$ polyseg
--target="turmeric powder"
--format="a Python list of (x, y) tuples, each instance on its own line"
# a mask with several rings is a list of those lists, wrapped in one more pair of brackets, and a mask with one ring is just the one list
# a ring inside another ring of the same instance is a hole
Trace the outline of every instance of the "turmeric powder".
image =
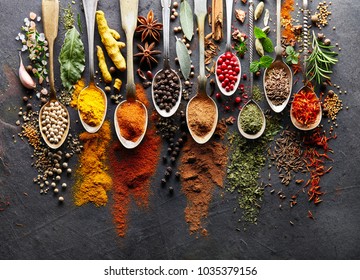
[(97, 127), (101, 122), (105, 113), (105, 101), (102, 95), (96, 88), (94, 84), (90, 83), (88, 87), (79, 94), (78, 103), (77, 105), (82, 119), (84, 122), (90, 126)]
[(78, 97), (80, 93), (85, 86), (85, 82), (84, 79), (79, 79), (75, 85), (72, 93), (72, 99), (70, 103), (70, 106), (74, 108), (77, 108), (78, 101)]
[(146, 123), (145, 115), (146, 117), (145, 111), (141, 103), (136, 101), (130, 102), (132, 101), (127, 101), (122, 104), (119, 108), (116, 113), (121, 135), (127, 140), (134, 142), (136, 142), (144, 132), (145, 128), (144, 124)]
[(123, 56), (120, 51), (121, 49), (125, 47), (125, 43), (116, 41), (120, 39), (120, 34), (116, 30), (110, 29), (108, 25), (103, 11), (99, 10), (100, 11), (96, 11), (96, 19), (101, 40), (109, 56), (113, 62), (116, 68), (122, 71), (126, 71), (126, 62)]
[(96, 46), (97, 48), (98, 65), (100, 69), (104, 82), (107, 84), (111, 83), (112, 79), (112, 77), (109, 71), (106, 63), (104, 54), (102, 49), (100, 46)]
[(74, 187), (74, 202), (77, 207), (90, 202), (94, 203), (97, 207), (106, 205), (108, 198), (106, 192), (110, 190), (112, 186), (112, 179), (108, 172), (108, 167), (106, 163), (107, 159), (107, 152), (111, 139), (110, 121), (106, 121), (98, 132), (93, 134), (86, 132), (82, 133), (79, 137), (83, 144), (84, 148), (79, 160), (80, 165), (75, 174), (77, 180), (76, 181)]

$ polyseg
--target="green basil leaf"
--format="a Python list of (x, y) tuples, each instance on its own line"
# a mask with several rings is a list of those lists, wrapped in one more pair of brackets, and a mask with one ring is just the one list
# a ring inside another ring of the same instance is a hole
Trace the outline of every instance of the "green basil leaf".
[(273, 58), (269, 56), (265, 55), (264, 56), (260, 58), (260, 65), (265, 68), (268, 68), (271, 64), (273, 62)]
[(60, 74), (63, 86), (68, 90), (80, 79), (85, 68), (85, 55), (84, 46), (81, 40), (80, 35), (76, 28), (73, 27), (66, 32), (64, 42), (61, 48), (59, 57), (60, 67)]
[(191, 70), (191, 59), (187, 48), (183, 41), (181, 39), (177, 39), (176, 46), (176, 52), (180, 66), (181, 72), (185, 79), (187, 80), (189, 77)]
[(193, 35), (194, 25), (193, 13), (190, 5), (188, 1), (187, 0), (183, 0), (180, 5), (180, 21), (182, 29), (186, 38), (190, 41), (191, 41)]
[(254, 28), (254, 34), (255, 38), (259, 39), (266, 38), (267, 38), (267, 36), (265, 32), (260, 28), (256, 26)]
[(267, 38), (262, 39), (262, 44), (265, 51), (265, 52), (270, 53), (271, 53), (275, 50), (274, 49), (271, 39), (267, 37)]

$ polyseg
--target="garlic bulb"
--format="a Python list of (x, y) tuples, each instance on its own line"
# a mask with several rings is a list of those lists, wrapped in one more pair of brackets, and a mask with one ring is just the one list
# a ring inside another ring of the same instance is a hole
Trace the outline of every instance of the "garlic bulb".
[(19, 77), (21, 82), (23, 86), (29, 89), (33, 89), (36, 88), (36, 84), (30, 75), (26, 70), (24, 66), (22, 61), (21, 52), (19, 52), (20, 63), (19, 68)]

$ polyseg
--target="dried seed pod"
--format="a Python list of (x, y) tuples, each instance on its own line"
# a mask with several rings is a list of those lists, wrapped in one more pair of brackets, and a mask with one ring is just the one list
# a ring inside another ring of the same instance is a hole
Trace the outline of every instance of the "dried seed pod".
[(261, 30), (267, 34), (270, 32), (270, 26), (266, 26)]
[(19, 52), (20, 63), (19, 68), (19, 77), (21, 82), (23, 86), (29, 89), (33, 89), (36, 88), (36, 84), (25, 68), (22, 61), (21, 52)]
[(264, 26), (268, 26), (268, 25), (270, 14), (268, 9), (265, 10), (264, 19)]
[(264, 56), (264, 50), (262, 45), (259, 39), (256, 38), (255, 43), (255, 48), (260, 57)]
[(260, 18), (263, 12), (264, 8), (264, 3), (262, 0), (256, 7), (254, 14), (254, 19), (256, 20)]

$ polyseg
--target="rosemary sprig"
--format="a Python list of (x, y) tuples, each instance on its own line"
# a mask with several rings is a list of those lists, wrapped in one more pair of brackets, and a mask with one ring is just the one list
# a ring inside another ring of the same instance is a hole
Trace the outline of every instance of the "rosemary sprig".
[(332, 67), (339, 61), (335, 58), (338, 54), (331, 49), (335, 47), (330, 45), (328, 46), (324, 45), (321, 41), (317, 40), (317, 39), (313, 30), (312, 39), (312, 51), (310, 55), (306, 60), (307, 64), (307, 70), (306, 74), (309, 81), (315, 79), (319, 85), (323, 79), (330, 79), (329, 73), (332, 74)]

